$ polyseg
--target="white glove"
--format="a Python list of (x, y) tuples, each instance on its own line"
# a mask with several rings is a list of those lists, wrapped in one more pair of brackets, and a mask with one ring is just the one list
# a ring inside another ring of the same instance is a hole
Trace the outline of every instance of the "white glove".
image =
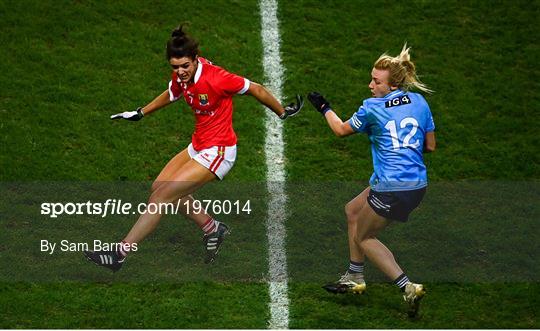
[(142, 107), (138, 107), (136, 111), (128, 111), (116, 114), (110, 116), (110, 118), (114, 120), (117, 119), (124, 119), (132, 121), (137, 121), (143, 118), (144, 114), (142, 111)]

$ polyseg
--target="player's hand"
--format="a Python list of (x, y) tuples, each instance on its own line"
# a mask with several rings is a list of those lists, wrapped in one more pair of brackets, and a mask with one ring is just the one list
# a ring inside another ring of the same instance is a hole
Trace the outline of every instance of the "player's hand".
[(331, 110), (331, 106), (329, 102), (319, 93), (317, 92), (312, 92), (308, 94), (308, 99), (318, 112), (320, 112), (323, 116), (327, 111)]
[(124, 119), (132, 121), (137, 121), (143, 118), (144, 115), (142, 111), (142, 107), (138, 107), (137, 110), (133, 111), (124, 112), (116, 114), (110, 116), (110, 118), (114, 120), (117, 119)]
[(296, 115), (302, 108), (304, 104), (304, 102), (303, 97), (297, 94), (296, 97), (296, 102), (297, 103), (293, 102), (288, 105), (284, 107), (285, 111), (280, 117), (281, 119), (285, 119), (288, 117)]

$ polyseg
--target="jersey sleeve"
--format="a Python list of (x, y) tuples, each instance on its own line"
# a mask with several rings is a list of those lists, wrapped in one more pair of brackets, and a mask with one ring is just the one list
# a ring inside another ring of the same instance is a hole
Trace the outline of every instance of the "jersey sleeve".
[(359, 107), (358, 111), (352, 115), (353, 116), (349, 119), (349, 123), (355, 132), (366, 132), (367, 128), (367, 108), (365, 102), (363, 105)]
[(435, 126), (432, 114), (428, 106), (427, 110), (426, 123), (426, 132), (431, 132), (435, 131)]
[(236, 94), (244, 94), (248, 89), (250, 85), (250, 81), (245, 78), (227, 71), (222, 68), (219, 68), (214, 76), (217, 87), (226, 95), (229, 96)]
[(176, 74), (173, 71), (171, 78), (169, 82), (169, 89), (168, 87), (170, 101), (173, 102), (177, 100), (182, 97), (182, 90), (177, 80)]
[(435, 126), (432, 114), (429, 106), (427, 102), (423, 96), (421, 94), (417, 93), (411, 93), (411, 97), (415, 97), (415, 100), (418, 100), (420, 104), (421, 109), (420, 114), (418, 120), (422, 124), (422, 128), (423, 128), (425, 132), (431, 132), (435, 131)]

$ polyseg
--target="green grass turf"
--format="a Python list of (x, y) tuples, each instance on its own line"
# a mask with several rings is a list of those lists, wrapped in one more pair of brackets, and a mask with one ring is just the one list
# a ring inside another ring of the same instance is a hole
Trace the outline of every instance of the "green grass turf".
[[(145, 119), (145, 124), (109, 121), (108, 117), (114, 113), (133, 109), (150, 101), (168, 87), (170, 68), (165, 59), (164, 47), (172, 29), (181, 22), (190, 22), (190, 30), (201, 42), (201, 54), (233, 72), (237, 72), (255, 81), (262, 81), (261, 46), (256, 2), (239, 2), (230, 7), (227, 2), (209, 2), (199, 9), (198, 2), (178, 4), (172, 1), (158, 5), (132, 1), (106, 2), (21, 1), (14, 3), (2, 2), (2, 44), (0, 68), (7, 79), (2, 79), (2, 134), (0, 138), (3, 148), (1, 163), (8, 165), (1, 170), (1, 179), (36, 180), (153, 180), (168, 160), (190, 142), (193, 126), (191, 110), (180, 101)], [(230, 178), (248, 180), (264, 179), (263, 126), (263, 109), (251, 98), (236, 98), (235, 123), (243, 149), (239, 152), (244, 161)]]
[[(393, 56), (397, 55), (406, 41), (412, 48), (411, 56), (423, 81), (436, 91), (433, 95), (427, 96), (436, 124), (438, 151), (432, 155), (426, 155), (430, 180), (493, 179), (525, 180), (539, 177), (538, 131), (540, 115), (536, 110), (539, 104), (540, 71), (536, 60), (540, 54), (540, 48), (536, 38), (540, 28), (532, 22), (539, 11), (539, 2), (519, 1), (510, 3), (502, 1), (476, 1), (472, 2), (452, 1), (411, 1), (396, 3), (392, 1), (328, 1), (322, 4), (318, 1), (290, 1), (280, 7), (283, 36), (283, 59), (287, 66), (288, 74), (285, 92), (289, 94), (317, 90), (326, 96), (342, 119), (346, 120), (357, 110), (363, 99), (371, 96), (368, 87), (372, 65), (381, 53), (386, 52)], [(333, 138), (329, 128), (316, 112), (308, 108), (303, 116), (286, 127), (286, 136), (298, 139), (287, 139), (288, 173), (291, 179), (367, 180), (372, 170), (367, 137), (354, 136), (343, 139)]]
[[(320, 115), (308, 107), (304, 113), (286, 126), (289, 190), (293, 206), (289, 220), (288, 252), (291, 281), (291, 326), (295, 328), (503, 328), (538, 327), (537, 300), (540, 289), (538, 274), (538, 201), (539, 160), (538, 145), (539, 70), (536, 60), (540, 54), (537, 40), (538, 26), (532, 22), (539, 11), (538, 3), (525, 1), (509, 2), (411, 1), (398, 3), (390, 1), (286, 1), (280, 8), (283, 36), (283, 58), (288, 70), (285, 94), (318, 90), (327, 97), (343, 120), (347, 120), (370, 94), (368, 87), (372, 65), (381, 53), (398, 54), (405, 41), (412, 47), (411, 55), (421, 77), (436, 93), (426, 96), (435, 119), (438, 151), (425, 157), (431, 184), (425, 200), (408, 224), (390, 227), (381, 237), (411, 277), (426, 282), (430, 291), (420, 321), (409, 322), (403, 314), (399, 296), (390, 285), (381, 285), (387, 279), (368, 262), (366, 272), (368, 282), (376, 282), (365, 298), (339, 298), (323, 292), (319, 286), (336, 279), (347, 267), (348, 253), (344, 205), (365, 188), (373, 168), (368, 139), (360, 135), (341, 139), (334, 136)], [(494, 278), (505, 285), (493, 284)]]
[[(190, 142), (193, 125), (191, 111), (180, 101), (138, 123), (112, 122), (108, 118), (112, 113), (133, 109), (144, 104), (167, 88), (170, 71), (163, 52), (171, 29), (181, 22), (190, 22), (189, 30), (201, 41), (202, 55), (232, 71), (262, 82), (260, 27), (257, 2), (170, 2), (121, 1), (117, 2), (23, 1), (0, 3), (1, 29), (0, 69), (6, 77), (1, 80), (0, 177), (2, 181), (31, 181), (43, 191), (48, 187), (42, 181), (68, 181), (42, 197), (51, 198), (70, 191), (67, 187), (85, 180), (96, 194), (105, 192), (91, 185), (108, 185), (108, 194), (117, 193), (134, 183), (143, 188), (135, 196), (146, 195), (149, 185), (167, 161)], [(88, 241), (88, 236), (114, 242), (128, 230), (134, 220), (110, 220), (87, 219), (40, 222), (37, 209), (29, 208), (13, 220), (5, 216), (7, 199), (3, 199), (2, 228), (2, 271), (9, 280), (1, 286), (2, 308), (0, 327), (121, 328), (125, 327), (214, 328), (226, 327), (265, 328), (267, 319), (266, 260), (265, 240), (264, 223), (261, 218), (225, 218), (234, 228), (235, 240), (220, 257), (238, 259), (236, 263), (218, 265), (210, 269), (201, 262), (203, 258), (199, 229), (181, 219), (164, 220), (157, 234), (145, 242), (146, 255), (131, 259), (126, 273), (113, 275), (86, 263), (79, 253), (66, 253), (50, 259), (37, 251), (37, 239), (41, 237), (64, 238)], [(253, 99), (237, 97), (235, 101), (235, 126), (239, 134), (239, 162), (227, 181), (263, 181), (265, 172), (263, 122), (264, 111)], [(33, 284), (14, 285), (11, 272), (17, 270), (35, 276)], [(234, 279), (235, 271), (251, 270), (252, 279), (245, 276)], [(154, 281), (153, 269), (161, 271), (161, 277)], [(123, 277), (140, 281), (122, 284)], [(89, 193), (83, 189), (75, 192), (77, 197)], [(60, 279), (77, 281), (66, 286)], [(216, 198), (203, 193), (198, 198)], [(3, 197), (20, 195), (4, 192)], [(10, 251), (23, 247), (13, 256)], [(252, 254), (234, 254), (246, 251)]]
[(291, 288), (291, 299), (295, 306), (291, 313), (291, 328), (312, 328), (335, 329), (345, 328), (356, 329), (374, 329), (385, 328), (408, 329), (449, 329), (471, 328), (476, 329), (491, 329), (538, 328), (537, 314), (539, 299), (538, 285), (520, 283), (506, 284), (464, 284), (448, 283), (426, 284), (429, 294), (422, 302), (420, 317), (411, 319), (403, 313), (406, 309), (399, 290), (392, 286), (379, 284), (368, 285), (368, 289), (363, 295), (330, 295), (321, 290), (319, 284), (307, 283), (292, 283)]
[[(404, 313), (405, 309), (399, 292), (374, 265), (367, 261), (364, 272), (368, 286), (366, 294), (360, 298), (345, 295), (337, 296), (327, 293), (320, 287), (324, 284), (336, 281), (348, 266), (347, 228), (342, 209), (344, 204), (354, 196), (358, 183), (350, 182), (333, 183), (289, 184), (297, 194), (293, 199), (289, 224), (296, 222), (310, 222), (305, 226), (289, 226), (288, 254), (291, 301), (291, 328), (302, 328), (523, 328), (538, 327), (537, 308), (540, 287), (538, 282), (540, 229), (537, 221), (540, 217), (540, 210), (536, 203), (540, 193), (538, 185), (510, 182), (482, 181), (475, 183), (432, 183), (423, 203), (406, 224), (395, 224), (384, 231), (378, 238), (392, 250), (397, 260), (411, 279), (426, 284), (428, 294), (422, 305), (420, 318), (409, 321)], [(504, 203), (507, 196), (519, 196), (523, 198), (510, 205)], [(471, 201), (479, 204), (478, 209), (470, 208)]]
[[(317, 113), (308, 108), (285, 125), (288, 180), (291, 203), (287, 245), (290, 276), (291, 328), (539, 328), (538, 318), (538, 223), (538, 126), (539, 50), (535, 20), (540, 8), (538, 2), (436, 2), (282, 1), (279, 9), (286, 96), (318, 90), (326, 95), (344, 120), (370, 95), (367, 86), (372, 63), (383, 50), (395, 55), (407, 40), (422, 79), (437, 92), (428, 98), (437, 126), (438, 151), (426, 157), (433, 188), (409, 225), (390, 228), (383, 237), (412, 275), (425, 279), (429, 290), (419, 320), (406, 319), (399, 294), (368, 264), (368, 275), (375, 280), (364, 297), (330, 296), (319, 287), (342, 272), (347, 263), (346, 238), (342, 207), (366, 185), (372, 168), (366, 137), (335, 138)], [(133, 220), (119, 219), (66, 218), (56, 223), (37, 215), (39, 199), (69, 196), (70, 184), (90, 181), (90, 191), (76, 191), (81, 198), (104, 192), (94, 188), (97, 181), (116, 194), (134, 183), (144, 188), (132, 194), (142, 200), (149, 183), (174, 154), (189, 143), (193, 124), (192, 114), (183, 103), (175, 104), (138, 123), (108, 121), (109, 114), (132, 109), (149, 101), (166, 87), (170, 71), (162, 53), (169, 31), (180, 22), (191, 21), (190, 31), (200, 40), (203, 56), (255, 81), (263, 82), (259, 15), (257, 1), (120, 2), (1, 1), (0, 69), (4, 77), (0, 82), (0, 179), (4, 182), (33, 181), (39, 185), (22, 192), (2, 190), (0, 257), (2, 269), (0, 328), (265, 328), (267, 316), (265, 221), (253, 217), (225, 218), (236, 230), (214, 269), (202, 265), (198, 231), (193, 225), (169, 216), (144, 245), (144, 250), (130, 258), (125, 275), (104, 273), (71, 253), (47, 259), (33, 247), (11, 254), (41, 236), (85, 238), (89, 234), (113, 242), (131, 226)], [(219, 186), (240, 197), (243, 189), (265, 177), (263, 110), (252, 98), (235, 98), (235, 127), (239, 137), (239, 155), (234, 169)], [(47, 193), (44, 181), (67, 182), (65, 187)], [(12, 200), (25, 207), (15, 219), (7, 205)], [(201, 193), (200, 198), (227, 195), (210, 189)], [(486, 281), (486, 270), (497, 273), (498, 282)], [(258, 215), (264, 214), (264, 195), (256, 206)], [(505, 194), (492, 192), (489, 180)]]
[(264, 304), (258, 305), (252, 303), (257, 301), (264, 302), (268, 300), (265, 284), (252, 283), (239, 286), (237, 283), (190, 282), (178, 284), (143, 284), (135, 285), (127, 283), (118, 285), (70, 283), (38, 285), (32, 284), (18, 284), (0, 285), (2, 292), (0, 299), (3, 308), (0, 314), (3, 328), (108, 328), (112, 329), (127, 328), (178, 328), (229, 328), (232, 324), (237, 328), (265, 328), (268, 312)]

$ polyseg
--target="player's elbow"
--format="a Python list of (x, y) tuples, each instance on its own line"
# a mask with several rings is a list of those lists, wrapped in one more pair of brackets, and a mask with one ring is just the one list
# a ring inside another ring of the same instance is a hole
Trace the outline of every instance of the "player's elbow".
[(334, 134), (338, 137), (343, 137), (347, 136), (347, 134), (341, 127), (339, 128), (335, 130), (334, 129)]
[(345, 137), (350, 135), (354, 132), (353, 130), (347, 122), (343, 122), (345, 123), (341, 123), (341, 125), (338, 125), (332, 128), (334, 133), (337, 137)]

